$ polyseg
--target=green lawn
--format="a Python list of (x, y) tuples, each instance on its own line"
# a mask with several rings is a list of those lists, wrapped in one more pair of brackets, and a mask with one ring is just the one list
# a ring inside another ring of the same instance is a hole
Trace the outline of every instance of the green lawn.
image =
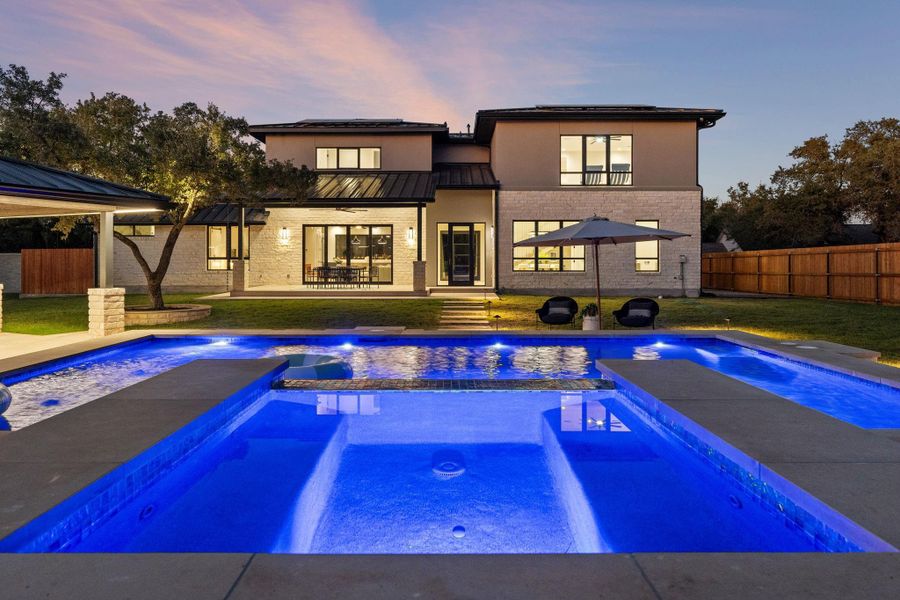
[[(822, 339), (881, 351), (886, 361), (900, 366), (900, 307), (893, 307), (819, 300), (794, 299), (702, 298), (700, 299), (661, 299), (661, 325), (671, 328), (724, 329), (726, 317), (733, 328), (781, 339), (796, 338)], [(213, 306), (212, 315), (206, 320), (170, 326), (174, 328), (340, 328), (364, 325), (387, 326), (393, 325), (428, 329), (437, 327), (441, 301), (433, 299), (373, 300), (339, 299), (292, 299), (288, 300), (212, 300), (203, 302)], [(87, 328), (87, 300), (82, 297), (21, 299), (7, 294), (4, 298), (3, 330), (12, 332), (44, 334), (83, 330)], [(522, 329), (535, 327), (534, 311), (544, 299), (533, 296), (507, 295), (492, 304), (492, 314), (500, 315), (500, 329)], [(612, 328), (611, 311), (622, 304), (624, 298), (605, 298), (602, 311), (605, 328)], [(169, 295), (166, 300), (171, 303), (196, 301), (197, 295)], [(127, 296), (127, 304), (146, 304), (145, 296)], [(591, 298), (576, 298), (581, 306), (589, 302)]]

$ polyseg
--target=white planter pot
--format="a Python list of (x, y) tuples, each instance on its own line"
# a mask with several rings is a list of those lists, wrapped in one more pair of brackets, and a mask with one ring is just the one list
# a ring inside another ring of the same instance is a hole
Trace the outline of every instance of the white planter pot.
[(599, 316), (584, 316), (583, 319), (582, 329), (586, 331), (598, 331), (600, 328), (600, 323)]

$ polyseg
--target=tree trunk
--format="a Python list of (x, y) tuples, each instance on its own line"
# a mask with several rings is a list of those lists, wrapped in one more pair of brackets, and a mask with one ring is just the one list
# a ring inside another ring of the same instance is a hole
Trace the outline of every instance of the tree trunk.
[(157, 268), (153, 270), (143, 256), (139, 246), (133, 240), (118, 232), (114, 233), (115, 238), (121, 241), (130, 248), (142, 271), (147, 282), (147, 292), (152, 310), (161, 310), (165, 308), (164, 300), (161, 287), (171, 260), (175, 245), (187, 219), (179, 219), (170, 229), (162, 250)]

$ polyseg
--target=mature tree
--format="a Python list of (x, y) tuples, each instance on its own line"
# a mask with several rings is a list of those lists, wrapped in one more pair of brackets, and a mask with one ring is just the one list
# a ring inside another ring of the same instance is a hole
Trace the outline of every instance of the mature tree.
[(873, 225), (875, 233), (884, 241), (900, 241), (900, 121), (895, 118), (887, 118), (877, 121), (862, 121), (848, 129), (836, 153), (845, 166), (847, 185), (847, 203), (853, 211), (868, 218)]
[(0, 155), (62, 167), (66, 167), (71, 161), (86, 145), (85, 139), (69, 117), (67, 108), (59, 96), (65, 74), (51, 72), (46, 81), (31, 79), (26, 68), (12, 64), (6, 69), (0, 67)]
[(238, 201), (254, 205), (274, 193), (297, 203), (304, 201), (315, 180), (315, 175), (305, 167), (297, 168), (291, 164), (277, 161), (268, 162), (261, 147), (250, 139), (245, 119), (228, 116), (212, 103), (204, 109), (193, 103), (186, 103), (175, 108), (171, 114), (158, 112), (149, 116), (141, 134), (147, 155), (143, 174), (147, 189), (169, 196), (172, 200), (172, 208), (165, 213), (171, 225), (156, 266), (151, 266), (139, 247), (132, 239), (117, 233), (115, 237), (129, 247), (147, 279), (148, 293), (153, 308), (163, 309), (162, 283), (170, 264), (175, 245), (184, 227), (197, 210), (223, 200)]
[[(165, 216), (171, 225), (157, 263), (153, 265), (131, 238), (116, 233), (115, 237), (131, 249), (147, 280), (148, 293), (153, 308), (163, 308), (162, 286), (177, 241), (184, 226), (199, 209), (220, 201), (238, 201), (253, 205), (271, 194), (300, 203), (314, 184), (316, 176), (305, 167), (297, 168), (288, 162), (267, 161), (263, 149), (249, 137), (247, 121), (226, 114), (213, 104), (202, 108), (193, 103), (181, 104), (170, 113), (150, 111), (147, 106), (121, 94), (109, 93), (99, 97), (93, 95), (69, 108), (58, 97), (65, 74), (50, 73), (46, 81), (32, 80), (24, 67), (10, 65), (9, 69), (0, 69), (0, 154), (57, 166), (170, 196), (172, 203)], [(57, 220), (46, 238), (79, 230), (75, 218)], [(28, 231), (22, 229), (16, 236), (26, 236)], [(38, 222), (46, 230), (47, 220)]]
[(706, 197), (702, 199), (701, 210), (701, 230), (702, 242), (707, 243), (712, 243), (716, 242), (723, 230), (723, 224), (722, 220), (723, 214), (719, 207), (720, 203), (718, 197)]

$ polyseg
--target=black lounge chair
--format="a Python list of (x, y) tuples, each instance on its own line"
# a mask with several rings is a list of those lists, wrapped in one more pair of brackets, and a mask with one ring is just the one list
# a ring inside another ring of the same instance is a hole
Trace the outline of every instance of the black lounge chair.
[(619, 310), (613, 311), (613, 315), (618, 323), (626, 327), (643, 327), (650, 326), (655, 329), (655, 321), (656, 317), (659, 313), (659, 306), (656, 301), (649, 298), (635, 298), (626, 302)]
[(578, 305), (576, 301), (569, 297), (554, 297), (547, 300), (540, 309), (535, 310), (538, 319), (545, 324), (550, 325), (565, 325), (571, 323), (574, 328), (575, 318), (578, 312)]

